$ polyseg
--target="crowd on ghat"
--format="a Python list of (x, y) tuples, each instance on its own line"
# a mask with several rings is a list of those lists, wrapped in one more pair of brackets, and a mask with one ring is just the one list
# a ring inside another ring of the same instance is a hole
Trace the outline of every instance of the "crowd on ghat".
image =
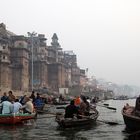
[(8, 94), (5, 92), (4, 93), (2, 97), (1, 96), (1, 100), (0, 107), (1, 107), (0, 112), (2, 114), (19, 113), (19, 112), (24, 113), (28, 113), (30, 114), (34, 112), (35, 110), (35, 106), (41, 106), (43, 104), (43, 100), (42, 99), (38, 93), (37, 92), (36, 96), (33, 90), (31, 96), (29, 96), (25, 95), (19, 98), (19, 99), (15, 97), (12, 91), (9, 91)]

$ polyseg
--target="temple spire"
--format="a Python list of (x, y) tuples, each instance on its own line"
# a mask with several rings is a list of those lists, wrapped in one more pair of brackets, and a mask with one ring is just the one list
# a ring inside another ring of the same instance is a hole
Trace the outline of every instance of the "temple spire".
[(56, 33), (54, 33), (52, 39), (51, 45), (56, 47), (60, 47), (60, 45), (58, 41), (58, 38)]

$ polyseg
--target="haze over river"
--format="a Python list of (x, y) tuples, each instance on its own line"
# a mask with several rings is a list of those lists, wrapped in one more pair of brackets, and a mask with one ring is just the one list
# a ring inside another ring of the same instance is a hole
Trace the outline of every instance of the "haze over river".
[[(121, 110), (123, 106), (127, 103), (131, 104), (129, 105), (134, 105), (135, 103), (135, 99), (130, 99), (132, 100), (109, 100), (104, 102), (104, 103), (108, 103), (110, 107), (114, 107), (118, 109), (117, 110), (116, 112), (112, 110), (102, 107), (97, 107), (97, 108), (100, 113), (98, 120), (111, 121), (120, 123), (117, 125), (111, 125), (100, 122), (97, 121), (97, 122), (94, 126), (77, 128), (61, 129), (55, 121), (55, 117), (46, 118), (44, 117), (48, 117), (48, 114), (41, 115), (37, 116), (41, 119), (36, 119), (38, 120), (32, 122), (28, 122), (28, 123), (23, 125), (7, 126), (1, 125), (0, 128), (0, 140), (124, 140), (128, 139), (128, 133), (124, 132), (125, 128), (123, 118), (121, 114)], [(55, 105), (54, 107), (50, 108), (50, 111), (55, 113), (56, 112), (60, 112), (60, 110), (56, 109)]]

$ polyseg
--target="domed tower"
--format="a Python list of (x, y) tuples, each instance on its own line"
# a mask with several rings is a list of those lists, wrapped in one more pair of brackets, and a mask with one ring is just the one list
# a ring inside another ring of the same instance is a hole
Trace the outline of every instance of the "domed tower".
[(58, 38), (56, 33), (54, 33), (52, 39), (51, 45), (57, 48), (60, 48), (59, 41), (58, 43)]

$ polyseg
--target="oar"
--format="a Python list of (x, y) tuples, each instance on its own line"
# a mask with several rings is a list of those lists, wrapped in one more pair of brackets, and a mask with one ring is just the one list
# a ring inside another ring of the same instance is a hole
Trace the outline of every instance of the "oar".
[(49, 118), (56, 117), (56, 115), (50, 115), (52, 116), (47, 116), (36, 118), (38, 119)]
[(51, 115), (51, 116), (38, 117), (36, 119), (48, 118), (55, 117), (57, 116), (55, 115), (62, 115), (62, 113), (61, 112), (53, 113), (49, 112), (51, 113), (45, 113)]
[(41, 113), (48, 113), (49, 110), (36, 110), (38, 114)]
[(97, 104), (97, 106), (99, 106), (104, 107), (108, 109), (115, 110), (116, 112), (117, 109), (113, 107), (106, 106)]
[[(106, 124), (113, 125), (122, 125), (116, 122), (110, 121), (99, 120), (95, 120), (101, 122), (102, 122)], [(89, 116), (81, 115), (78, 114), (78, 116), (82, 116), (81, 117), (89, 119), (90, 117)]]
[(119, 123), (110, 121), (98, 120), (96, 121), (102, 122), (106, 124), (113, 125), (121, 125)]
[(109, 104), (105, 103), (102, 105), (109, 106)]

